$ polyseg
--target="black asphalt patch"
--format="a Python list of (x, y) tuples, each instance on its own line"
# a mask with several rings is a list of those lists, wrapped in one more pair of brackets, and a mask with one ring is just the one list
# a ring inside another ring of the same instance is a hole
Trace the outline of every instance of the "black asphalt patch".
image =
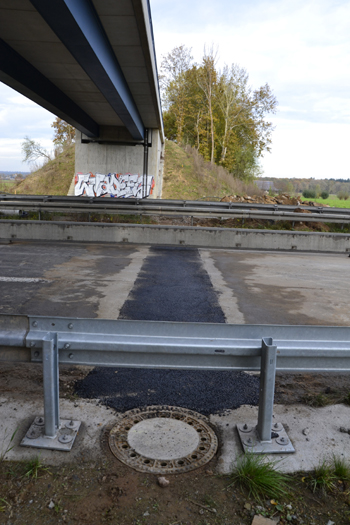
[(150, 254), (145, 260), (134, 286), (120, 312), (119, 319), (166, 321), (220, 323), (225, 323), (225, 316), (218, 302), (217, 296), (213, 288), (208, 274), (203, 267), (199, 253), (197, 249), (177, 248), (159, 248), (155, 247), (150, 250)]
[(207, 415), (237, 408), (243, 404), (256, 405), (258, 401), (259, 391), (259, 379), (243, 372), (213, 371), (160, 370), (120, 368), (96, 368), (83, 380), (76, 383), (76, 393), (80, 396), (86, 398), (100, 399), (105, 404), (121, 412), (140, 407), (155, 405), (171, 405), (191, 409), (203, 414)]
[[(257, 405), (259, 395), (259, 378), (241, 372), (217, 371), (157, 370), (153, 369), (108, 368), (94, 368), (86, 378), (76, 384), (76, 392), (79, 396), (87, 398), (98, 398), (118, 411), (125, 411), (139, 407), (155, 405), (172, 405), (191, 409), (207, 415), (238, 407), (244, 404)], [(152, 248), (149, 255), (145, 260), (134, 286), (120, 312), (119, 318), (133, 320), (224, 323), (225, 317), (219, 303), (208, 274), (203, 267), (198, 249), (164, 248)]]

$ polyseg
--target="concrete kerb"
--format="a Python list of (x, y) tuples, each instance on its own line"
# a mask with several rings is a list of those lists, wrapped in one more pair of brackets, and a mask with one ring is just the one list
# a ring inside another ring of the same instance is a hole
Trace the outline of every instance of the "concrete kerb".
[(0, 239), (10, 240), (39, 241), (52, 241), (59, 242), (66, 241), (103, 243), (125, 243), (155, 245), (179, 245), (195, 247), (208, 247), (212, 248), (297, 251), (333, 253), (350, 253), (350, 235), (334, 233), (304, 232), (218, 228), (190, 227), (126, 224), (116, 224), (67, 222), (0, 220)]
[[(70, 452), (55, 451), (18, 446), (20, 441), (28, 429), (33, 417), (43, 413), (42, 402), (35, 400), (23, 400), (13, 399), (3, 396), (0, 400), (2, 415), (0, 422), (0, 446), (6, 447), (13, 432), (18, 429), (13, 443), (15, 447), (6, 454), (6, 459), (14, 461), (28, 460), (39, 453), (41, 461), (48, 465), (56, 465), (79, 462), (95, 462), (106, 458), (106, 453), (102, 445), (102, 437), (106, 426), (110, 427), (117, 421), (118, 413), (99, 404), (98, 400), (83, 400), (71, 401), (63, 398), (60, 402), (62, 417), (83, 420), (82, 428)], [(281, 460), (277, 468), (285, 472), (310, 471), (322, 461), (333, 456), (349, 457), (350, 434), (340, 432), (340, 427), (345, 425), (350, 415), (350, 407), (343, 405), (335, 405), (316, 409), (301, 405), (274, 405), (274, 419), (283, 423), (286, 428), (296, 450), (295, 454), (279, 455), (268, 455), (268, 459)], [(217, 465), (217, 472), (224, 475), (230, 472), (238, 457), (243, 453), (236, 428), (237, 424), (257, 421), (257, 407), (243, 406), (238, 409), (226, 411), (223, 415), (213, 415), (209, 417), (222, 443)]]
[[(321, 408), (314, 408), (303, 405), (274, 405), (274, 422), (281, 422), (288, 432), (289, 437), (295, 449), (295, 454), (271, 454), (265, 456), (270, 460), (277, 460), (277, 469), (287, 473), (302, 471), (311, 471), (324, 460), (332, 459), (333, 455), (342, 458), (349, 459), (350, 434), (340, 432), (340, 427), (347, 427), (350, 414), (350, 407), (343, 405), (334, 405)], [(238, 410), (226, 411), (224, 415), (210, 415), (210, 422), (215, 425), (221, 436), (222, 444), (217, 469), (218, 473), (225, 474), (230, 472), (237, 457), (243, 453), (236, 428), (237, 424), (249, 423), (256, 424), (258, 408), (251, 406), (241, 406)]]

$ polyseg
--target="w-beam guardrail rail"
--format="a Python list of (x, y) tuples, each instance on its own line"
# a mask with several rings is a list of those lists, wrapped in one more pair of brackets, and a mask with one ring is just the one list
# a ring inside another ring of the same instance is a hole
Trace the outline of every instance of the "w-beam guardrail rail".
[(70, 450), (80, 425), (79, 421), (61, 420), (59, 414), (59, 364), (66, 364), (150, 368), (229, 370), (236, 371), (260, 371), (260, 394), (257, 424), (247, 423), (238, 427), (243, 448), (258, 453), (282, 453), (295, 452), (281, 422), (273, 423), (273, 408), (275, 377), (276, 371), (313, 372), (350, 372), (350, 327), (290, 326), (266, 325), (242, 325), (111, 320), (29, 316), (1, 314), (0, 319), (0, 361), (43, 363), (44, 403), (44, 417), (38, 415), (21, 443), (26, 446), (64, 450)]
[[(323, 222), (345, 224), (350, 223), (350, 209), (338, 209), (322, 207), (275, 205), (217, 202), (186, 201), (172, 200), (123, 199), (96, 197), (92, 198), (78, 197), (31, 196), (0, 195), (0, 216), (2, 210), (8, 213), (9, 211), (38, 212), (40, 217), (41, 212), (58, 213), (82, 213), (139, 215), (144, 216), (156, 215), (170, 217), (185, 216), (201, 218), (239, 219), (279, 220), (285, 220), (293, 222)], [(300, 209), (311, 213), (307, 213), (293, 211)]]

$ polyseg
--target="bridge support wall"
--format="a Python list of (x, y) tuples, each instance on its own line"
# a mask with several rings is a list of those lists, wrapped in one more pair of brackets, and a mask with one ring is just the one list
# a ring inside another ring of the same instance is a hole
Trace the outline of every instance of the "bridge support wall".
[[(134, 145), (107, 144), (95, 142), (82, 143), (82, 133), (77, 131), (76, 135), (75, 156), (75, 173), (99, 173), (103, 174), (114, 173), (125, 174), (127, 173), (143, 175), (144, 149), (144, 144)], [(153, 128), (152, 133), (152, 145), (148, 150), (148, 175), (154, 176), (155, 186), (151, 198), (161, 198), (162, 190), (164, 147), (159, 130)]]

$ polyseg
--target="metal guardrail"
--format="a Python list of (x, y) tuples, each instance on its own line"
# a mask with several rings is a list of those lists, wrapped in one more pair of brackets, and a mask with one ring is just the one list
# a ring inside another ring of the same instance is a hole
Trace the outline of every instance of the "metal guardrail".
[(198, 201), (186, 200), (164, 199), (111, 198), (99, 197), (73, 196), (37, 195), (26, 195), (0, 194), (0, 201), (1, 205), (9, 201), (23, 202), (28, 201), (39, 203), (43, 203), (47, 202), (54, 203), (66, 203), (88, 204), (92, 206), (109, 201), (112, 206), (134, 206), (138, 207), (147, 206), (152, 203), (152, 206), (156, 206), (165, 207), (172, 206), (185, 208), (190, 207), (199, 207), (203, 209), (214, 207), (222, 209), (243, 209), (247, 207), (254, 209), (267, 210), (283, 209), (286, 210), (293, 210), (298, 207), (312, 211), (322, 213), (322, 211), (327, 211), (327, 213), (333, 213), (350, 214), (350, 208), (331, 208), (320, 206), (306, 206), (301, 203), (300, 205), (286, 205), (268, 204), (250, 203), (211, 201)]
[[(32, 211), (39, 213), (39, 219), (41, 212), (60, 213), (83, 213), (139, 215), (156, 215), (172, 217), (179, 216), (187, 216), (201, 218), (237, 218), (241, 219), (284, 220), (295, 222), (324, 222), (345, 224), (350, 222), (350, 209), (340, 209), (304, 206), (272, 205), (238, 203), (216, 202), (137, 199), (116, 199), (76, 197), (34, 196), (24, 196), (0, 195), (0, 208), (7, 211), (11, 210)], [(293, 211), (299, 208), (311, 212), (307, 214)]]
[[(261, 371), (259, 411), (257, 426), (238, 428), (244, 449), (254, 446), (254, 452), (294, 452), (293, 448), (286, 434), (281, 443), (271, 438), (275, 376), (276, 371), (319, 372), (350, 372), (350, 327), (290, 326), (264, 325), (240, 325), (143, 321), (113, 321), (109, 320), (7, 315), (1, 314), (0, 319), (0, 361), (25, 361), (43, 364), (44, 396), (44, 410), (43, 435), (38, 436), (39, 444), (35, 444), (35, 438), (30, 440), (30, 445), (52, 448), (52, 440), (56, 438), (60, 426), (59, 407), (58, 364), (75, 364), (148, 368), (200, 369), (244, 371)], [(279, 427), (279, 432), (283, 432), (283, 427)]]

